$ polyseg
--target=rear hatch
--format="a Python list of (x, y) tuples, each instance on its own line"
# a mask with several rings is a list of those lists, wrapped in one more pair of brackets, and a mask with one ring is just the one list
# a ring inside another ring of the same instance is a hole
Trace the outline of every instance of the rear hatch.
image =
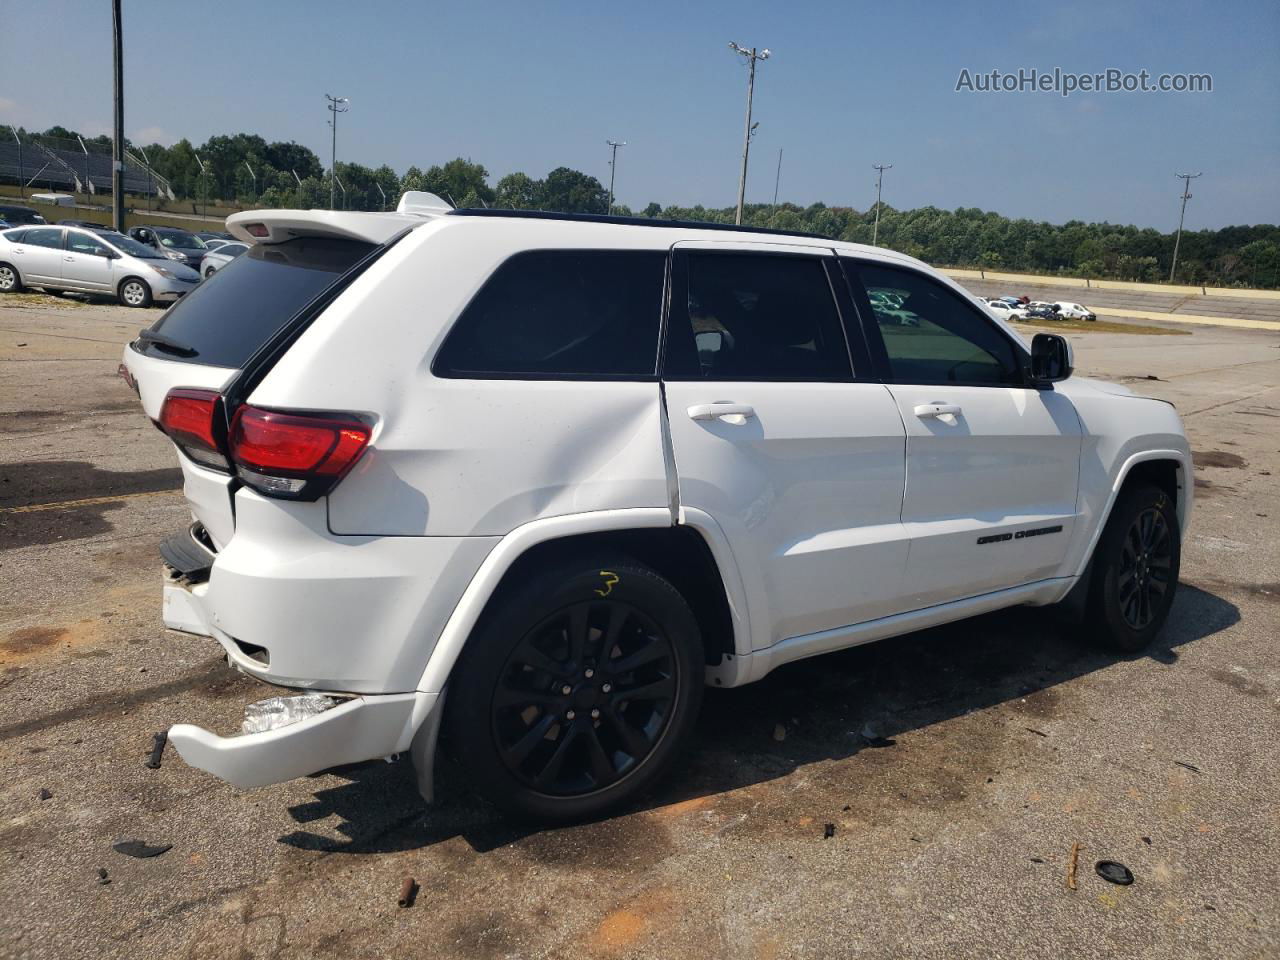
[[(313, 214), (327, 235), (317, 236), (298, 235), (308, 215), (294, 212), (289, 231), (262, 228), (268, 240), (282, 241), (255, 245), (169, 309), (124, 350), (124, 365), (137, 390), (146, 415), (159, 425), (166, 398), (173, 390), (205, 390), (222, 394), (263, 372), (273, 356), (273, 346), (287, 326), (298, 322), (376, 248), (390, 227), (393, 232), (403, 228), (401, 224), (380, 223), (381, 230), (350, 231), (345, 237), (325, 221), (332, 214)], [(194, 515), (218, 550), (226, 544), (235, 530), (233, 495), (238, 484), (225, 465), (204, 463), (198, 449), (174, 442), (184, 477), (184, 492)], [(249, 219), (276, 220), (280, 214), (249, 214)]]

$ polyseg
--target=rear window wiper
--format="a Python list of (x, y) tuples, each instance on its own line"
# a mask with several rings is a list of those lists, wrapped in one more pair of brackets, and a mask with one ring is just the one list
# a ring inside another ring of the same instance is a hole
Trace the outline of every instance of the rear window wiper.
[(189, 345), (161, 333), (156, 332), (150, 329), (145, 328), (139, 331), (138, 339), (143, 342), (155, 345), (157, 348), (171, 352), (180, 356), (193, 357), (197, 355), (198, 351)]

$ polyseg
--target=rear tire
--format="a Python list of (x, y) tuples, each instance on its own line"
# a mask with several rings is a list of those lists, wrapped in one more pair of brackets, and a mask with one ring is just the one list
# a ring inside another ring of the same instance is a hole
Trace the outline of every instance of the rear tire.
[(1122, 653), (1135, 653), (1146, 647), (1158, 634), (1166, 620), (1176, 592), (1180, 566), (1180, 534), (1175, 507), (1165, 492), (1151, 484), (1137, 484), (1122, 490), (1094, 553), (1092, 578), (1086, 612), (1086, 623), (1100, 643)]
[(636, 798), (669, 769), (690, 737), (703, 698), (703, 644), (695, 618), (680, 593), (658, 573), (636, 561), (615, 555), (570, 561), (532, 576), (498, 594), (468, 641), (450, 679), (444, 729), (446, 745), (479, 793), (502, 810), (521, 818), (560, 823), (595, 818)]
[(118, 298), (120, 303), (126, 307), (139, 308), (145, 308), (150, 306), (152, 302), (152, 293), (148, 283), (136, 277), (129, 277), (122, 282), (118, 290)]
[(15, 293), (23, 291), (23, 284), (20, 276), (17, 270), (11, 264), (0, 262), (0, 293)]

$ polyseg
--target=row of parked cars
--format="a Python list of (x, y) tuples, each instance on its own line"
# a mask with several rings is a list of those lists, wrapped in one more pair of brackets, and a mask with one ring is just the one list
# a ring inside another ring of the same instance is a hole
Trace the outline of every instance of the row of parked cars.
[(1032, 301), (1026, 296), (1018, 297), (1006, 296), (997, 298), (978, 297), (986, 305), (989, 311), (999, 318), (1011, 321), (1060, 320), (1074, 320), (1097, 321), (1097, 314), (1079, 303), (1063, 301), (1052, 302), (1042, 301)]
[(130, 307), (148, 307), (154, 302), (172, 302), (247, 250), (249, 246), (225, 233), (188, 231), (167, 226), (139, 225), (122, 234), (96, 222), (70, 219), (51, 224), (37, 212), (26, 207), (0, 206), (0, 293), (18, 292), (28, 285), (50, 291), (107, 295)]

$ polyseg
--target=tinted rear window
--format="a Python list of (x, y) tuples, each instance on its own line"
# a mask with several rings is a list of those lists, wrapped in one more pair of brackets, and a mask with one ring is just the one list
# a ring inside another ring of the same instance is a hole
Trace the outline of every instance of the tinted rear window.
[(301, 238), (278, 244), (253, 246), (169, 309), (151, 329), (196, 351), (193, 356), (183, 356), (150, 343), (142, 351), (158, 358), (239, 369), (283, 325), (375, 247), (368, 242), (323, 238)]
[(521, 253), (503, 263), (462, 313), (438, 354), (433, 370), (437, 376), (488, 378), (512, 377), (559, 379), (642, 377), (655, 375), (666, 257), (663, 252), (550, 250)]

